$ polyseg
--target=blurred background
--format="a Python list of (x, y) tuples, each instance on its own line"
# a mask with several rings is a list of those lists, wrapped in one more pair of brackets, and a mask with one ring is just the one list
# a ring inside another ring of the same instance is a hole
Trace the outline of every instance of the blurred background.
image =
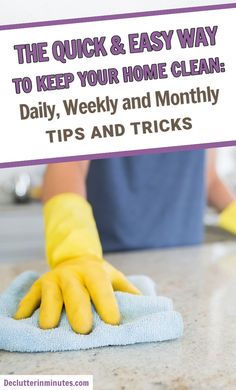
[[(44, 166), (37, 166), (33, 167), (24, 167), (16, 169), (0, 169), (0, 261), (15, 261), (40, 259), (44, 256), (43, 223), (39, 198)], [(33, 2), (29, 0), (21, 0), (14, 2), (7, 0), (1, 0), (0, 24), (3, 25), (21, 22), (30, 22), (44, 20), (62, 19), (78, 17), (144, 11), (156, 9), (177, 8), (181, 7), (206, 5), (213, 4), (234, 3), (236, 0), (173, 0), (169, 3), (164, 0), (148, 0), (140, 3), (135, 0), (116, 2), (101, 0), (98, 6), (94, 7), (94, 1), (87, 0), (81, 8), (81, 3), (74, 0), (67, 0), (66, 4), (61, 0), (57, 0), (56, 7), (54, 1), (41, 0), (41, 2)], [(236, 191), (236, 147), (232, 148), (221, 148), (217, 153), (217, 164), (219, 175)], [(217, 215), (208, 208), (205, 215), (206, 233), (206, 242), (233, 239), (231, 235), (217, 228)]]
[[(42, 180), (45, 169), (44, 165), (37, 166), (3, 169), (0, 170), (0, 261), (12, 261), (33, 260), (42, 259), (44, 255), (43, 221), (40, 198)], [(219, 174), (229, 186), (233, 189), (236, 195), (236, 147), (226, 147), (217, 150), (217, 169)], [(235, 239), (232, 235), (221, 229), (217, 226), (217, 215), (214, 210), (207, 207), (204, 220), (206, 228), (205, 242), (225, 241)]]

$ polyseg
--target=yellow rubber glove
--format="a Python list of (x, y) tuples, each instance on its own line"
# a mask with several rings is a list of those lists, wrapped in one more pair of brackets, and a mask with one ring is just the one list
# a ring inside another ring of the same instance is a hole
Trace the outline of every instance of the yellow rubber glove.
[(227, 207), (221, 213), (219, 217), (219, 226), (224, 229), (230, 232), (231, 233), (236, 235), (236, 201), (234, 201)]
[(101, 246), (91, 207), (85, 199), (75, 194), (61, 194), (48, 201), (44, 208), (47, 258), (52, 269), (37, 280), (20, 303), (14, 318), (19, 319), (30, 317), (35, 310), (40, 306), (39, 325), (42, 329), (48, 329), (56, 327), (59, 323), (62, 309), (64, 304), (70, 325), (75, 332), (86, 334), (91, 331), (93, 321), (91, 307), (91, 299), (102, 320), (110, 324), (116, 325), (120, 323), (120, 314), (114, 293), (117, 290), (134, 294), (140, 294), (136, 287), (131, 284), (122, 273), (113, 267), (103, 259)]

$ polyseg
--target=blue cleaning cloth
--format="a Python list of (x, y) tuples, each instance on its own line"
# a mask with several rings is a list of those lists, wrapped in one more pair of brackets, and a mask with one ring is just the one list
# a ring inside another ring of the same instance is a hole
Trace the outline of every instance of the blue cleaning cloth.
[(138, 343), (163, 341), (175, 339), (181, 337), (183, 333), (183, 323), (181, 315), (173, 310), (172, 301), (167, 297), (156, 296), (154, 282), (149, 278), (145, 276), (133, 276), (129, 278), (142, 292), (144, 296), (137, 296), (126, 293), (116, 292), (116, 295), (122, 316), (122, 324), (118, 326), (114, 326), (106, 324), (101, 320), (93, 308), (94, 322), (94, 327), (92, 332), (88, 335), (81, 335), (73, 332), (67, 320), (65, 312), (63, 312), (59, 326), (57, 328), (49, 330), (41, 330), (38, 326), (38, 321), (39, 309), (30, 318), (21, 320), (15, 320), (12, 318), (19, 302), (39, 275), (33, 272), (29, 271), (23, 273), (16, 278), (5, 292), (0, 297), (0, 349), (8, 351), (27, 352), (65, 351), (74, 350), (88, 349), (105, 346), (126, 345)]

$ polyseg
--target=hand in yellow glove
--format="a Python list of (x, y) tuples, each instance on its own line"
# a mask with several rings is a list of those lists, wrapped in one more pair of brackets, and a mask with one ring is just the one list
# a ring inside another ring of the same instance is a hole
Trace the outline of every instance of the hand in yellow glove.
[(64, 304), (70, 325), (75, 332), (86, 334), (91, 331), (93, 321), (91, 307), (91, 299), (102, 320), (112, 325), (120, 324), (120, 312), (113, 292), (117, 290), (134, 294), (140, 294), (136, 287), (131, 284), (122, 273), (113, 267), (103, 259), (101, 246), (91, 208), (86, 200), (76, 194), (61, 194), (48, 201), (44, 209), (46, 237), (46, 247), (49, 264), (52, 269), (36, 281), (21, 302), (15, 315), (15, 320), (30, 317), (35, 310), (40, 306), (39, 326), (44, 329), (49, 329), (57, 326), (60, 320), (61, 312)]
[(234, 201), (227, 207), (221, 213), (219, 217), (219, 226), (224, 229), (230, 232), (231, 233), (236, 235), (236, 201)]

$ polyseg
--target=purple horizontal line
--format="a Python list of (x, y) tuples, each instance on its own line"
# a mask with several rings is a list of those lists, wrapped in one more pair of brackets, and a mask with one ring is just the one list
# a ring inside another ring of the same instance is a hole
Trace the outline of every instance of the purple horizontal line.
[(130, 13), (119, 14), (113, 15), (97, 16), (78, 18), (69, 19), (37, 22), (26, 23), (5, 25), (0, 26), (0, 30), (7, 30), (28, 28), (49, 26), (69, 24), (80, 23), (92, 22), (110, 20), (131, 18), (144, 17), (150, 16), (163, 15), (183, 13), (195, 12), (216, 10), (229, 9), (236, 8), (236, 3), (230, 3), (228, 4), (210, 5), (206, 6), (188, 7), (184, 8), (170, 9), (151, 11)]
[(187, 151), (204, 149), (231, 146), (236, 146), (236, 140), (231, 141), (227, 141), (210, 143), (204, 143), (196, 145), (188, 145), (169, 147), (156, 148), (150, 149), (146, 149), (131, 151), (114, 152), (106, 153), (78, 156), (62, 157), (45, 159), (41, 159), (25, 161), (8, 162), (4, 163), (0, 163), (0, 168), (5, 168), (26, 166), (55, 163), (70, 162), (75, 161), (92, 160), (108, 158), (115, 157), (123, 157), (139, 155), (147, 154), (164, 153), (182, 151)]

